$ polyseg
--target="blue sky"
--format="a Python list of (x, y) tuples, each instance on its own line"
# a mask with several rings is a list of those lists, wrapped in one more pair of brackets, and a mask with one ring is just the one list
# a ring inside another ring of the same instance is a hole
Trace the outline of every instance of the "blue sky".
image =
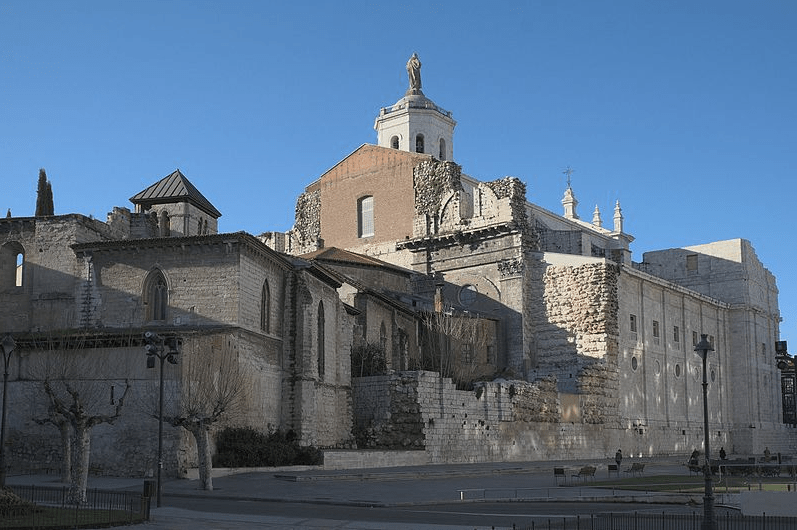
[(559, 214), (565, 185), (564, 168), (570, 165), (581, 218), (590, 219), (596, 203), (609, 224), (615, 200), (621, 200), (627, 231), (635, 236), (633, 260), (640, 262), (645, 251), (741, 237), (751, 240), (761, 261), (778, 277), (783, 336), (797, 352), (797, 286), (792, 263), (797, 255), (792, 227), (797, 159), (797, 1), (735, 1), (442, 1), (431, 3), (371, 2), (161, 1), (5, 0), (0, 6), (0, 208), (25, 217), (34, 213), (38, 168), (44, 167), (53, 186), (56, 214), (81, 213), (103, 219), (113, 206), (131, 206), (127, 199), (178, 167), (222, 213), (219, 230), (257, 233), (291, 228), (296, 196), (318, 176), (363, 143), (376, 143), (373, 123), (379, 109), (397, 101), (408, 87), (404, 64), (414, 51), (422, 59), (423, 92), (457, 119), (453, 156), (467, 174), (486, 181), (512, 174), (527, 182), (528, 199)]

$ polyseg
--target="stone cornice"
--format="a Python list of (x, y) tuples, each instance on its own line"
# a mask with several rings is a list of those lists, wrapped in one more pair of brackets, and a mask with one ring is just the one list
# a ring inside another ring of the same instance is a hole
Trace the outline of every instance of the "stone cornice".
[(488, 238), (492, 238), (515, 234), (521, 234), (521, 232), (514, 223), (505, 223), (478, 228), (453, 232), (440, 233), (433, 235), (399, 241), (396, 244), (397, 250), (406, 250), (415, 251), (456, 246), (462, 246)]
[(732, 308), (731, 304), (722, 301), (708, 296), (693, 290), (687, 288), (681, 285), (636, 269), (626, 264), (617, 264), (621, 267), (621, 272), (637, 278), (641, 280), (645, 280), (659, 285), (663, 287), (701, 300), (708, 303), (716, 305), (721, 308), (726, 309)]
[(183, 250), (192, 247), (223, 246), (227, 248), (234, 246), (240, 246), (242, 252), (272, 260), (286, 270), (291, 268), (291, 264), (288, 258), (275, 251), (253, 236), (245, 232), (230, 233), (196, 236), (112, 240), (73, 244), (71, 247), (78, 257), (95, 253), (112, 251), (147, 250), (161, 248), (179, 248)]

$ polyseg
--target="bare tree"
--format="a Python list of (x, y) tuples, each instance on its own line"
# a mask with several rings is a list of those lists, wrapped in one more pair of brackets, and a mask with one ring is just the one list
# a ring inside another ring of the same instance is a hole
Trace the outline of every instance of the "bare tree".
[[(103, 414), (97, 410), (97, 405), (106, 400), (98, 398), (99, 386), (109, 386), (98, 381), (89, 381), (58, 379), (53, 380), (47, 379), (43, 383), (45, 392), (50, 401), (50, 406), (54, 413), (63, 417), (70, 425), (73, 431), (75, 464), (70, 483), (70, 501), (74, 503), (85, 503), (91, 446), (91, 431), (94, 426), (104, 423), (112, 424), (120, 417), (126, 395), (130, 387), (129, 381), (125, 380), (125, 390), (113, 407), (111, 414)], [(101, 394), (108, 395), (104, 388)]]
[(56, 338), (51, 337), (42, 341), (38, 349), (41, 356), (32, 368), (32, 375), (40, 379), (47, 401), (47, 416), (33, 419), (40, 424), (52, 424), (59, 429), (63, 450), (61, 478), (70, 484), (70, 501), (74, 503), (85, 503), (91, 448), (91, 430), (97, 425), (105, 423), (112, 424), (120, 417), (130, 385), (129, 381), (124, 381), (124, 391), (120, 397), (111, 402), (107, 398), (117, 381), (105, 377), (107, 354), (101, 351), (89, 356), (85, 348), (85, 338), (81, 336), (65, 336)]
[(73, 446), (72, 442), (73, 438), (71, 424), (65, 417), (58, 413), (51, 404), (48, 408), (48, 413), (47, 417), (41, 418), (33, 418), (33, 421), (40, 425), (50, 424), (56, 427), (59, 431), (62, 446), (61, 479), (62, 483), (72, 483), (72, 460)]
[[(210, 435), (212, 426), (223, 419), (232, 419), (242, 411), (248, 399), (249, 379), (245, 371), (240, 365), (234, 341), (232, 336), (221, 336), (208, 340), (186, 340), (180, 359), (182, 366), (182, 383), (179, 397), (174, 397), (165, 407), (163, 420), (176, 427), (182, 427), (193, 435), (197, 451), (199, 476), (202, 488), (209, 491), (213, 489), (212, 478), (212, 447)], [(153, 416), (157, 417), (154, 403), (149, 403), (147, 408)]]
[(429, 370), (438, 371), (442, 377), (450, 377), (460, 386), (466, 386), (485, 371), (494, 371), (495, 366), (487, 366), (487, 359), (479, 360), (486, 348), (493, 340), (493, 333), (489, 321), (478, 316), (467, 313), (458, 313), (450, 307), (443, 307), (436, 311), (427, 311), (422, 314), (424, 333), (422, 356), (419, 367)]

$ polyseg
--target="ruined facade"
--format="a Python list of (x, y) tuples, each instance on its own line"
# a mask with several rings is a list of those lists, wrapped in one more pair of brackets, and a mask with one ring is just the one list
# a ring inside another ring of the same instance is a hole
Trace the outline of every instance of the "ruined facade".
[[(286, 233), (218, 233), (219, 211), (177, 170), (131, 198), (134, 208), (115, 207), (104, 222), (76, 214), (0, 219), (0, 329), (17, 340), (9, 381), (9, 461), (13, 467), (58, 467), (58, 431), (33, 420), (47, 413), (41, 384), (55, 355), (90, 361), (84, 378), (105, 382), (103, 406), (113, 406), (128, 383), (132, 394), (118, 423), (98, 426), (91, 463), (99, 471), (135, 474), (153, 472), (157, 424), (144, 408), (133, 406), (152, 397), (158, 371), (146, 369), (142, 335), (145, 330), (182, 338), (185, 361), (218, 352), (232, 358), (250, 377), (247, 401), (232, 422), (261, 429), (294, 429), (303, 445), (418, 450), (429, 463), (609, 457), (619, 448), (631, 455), (688, 454), (703, 443), (702, 396), (695, 343), (706, 333), (714, 349), (707, 360), (711, 442), (731, 453), (795, 452), (794, 431), (781, 424), (780, 377), (773, 359), (780, 323), (775, 277), (760, 263), (749, 241), (738, 239), (646, 253), (634, 263), (619, 201), (606, 228), (597, 208), (589, 222), (579, 218), (575, 193), (568, 182), (559, 215), (528, 201), (525, 183), (512, 176), (483, 181), (467, 175), (454, 159), (453, 115), (414, 90), (379, 112), (376, 122), (378, 145), (362, 145), (309, 185), (296, 202), (296, 225)], [(387, 358), (384, 375), (352, 379), (351, 348), (376, 343)], [(166, 429), (166, 469), (176, 473), (193, 465), (192, 445), (184, 431)], [(177, 400), (191, 383), (186, 362), (166, 366), (167, 393)], [(424, 319), (436, 315), (450, 325), (477, 321), (472, 339), (452, 332), (432, 333)]]
[[(739, 453), (795, 449), (793, 432), (781, 423), (782, 404), (774, 352), (780, 318), (775, 280), (759, 261), (749, 242), (741, 239), (646, 253), (641, 263), (632, 262), (630, 246), (634, 239), (626, 230), (619, 200), (606, 228), (597, 206), (590, 221), (579, 218), (577, 197), (568, 179), (560, 215), (527, 201), (525, 185), (513, 176), (484, 182), (465, 174), (453, 158), (453, 116), (424, 96), (409, 92), (395, 104), (381, 110), (376, 120), (378, 146), (363, 145), (307, 187), (307, 193), (317, 194), (318, 210), (297, 210), (297, 225), (314, 216), (317, 236), (309, 245), (286, 234), (286, 249), (340, 247), (404, 267), (441, 284), (444, 299), (471, 314), (488, 315), (497, 320), (493, 375), (530, 384), (554, 380), (556, 413), (502, 424), (508, 435), (502, 439), (493, 429), (489, 450), (466, 444), (458, 460), (477, 461), (492, 458), (528, 458), (511, 452), (516, 440), (551, 433), (544, 443), (548, 457), (613, 455), (618, 446), (632, 454), (686, 454), (702, 446), (702, 390), (696, 378), (701, 360), (693, 348), (705, 333), (716, 350), (708, 357), (710, 428), (713, 443)], [(427, 404), (418, 396), (418, 421), (431, 459), (443, 458), (430, 447), (442, 420), (456, 411), (439, 402)], [(381, 416), (355, 417), (376, 440), (400, 429)], [(465, 427), (470, 420), (489, 423), (490, 413), (471, 412), (461, 428), (449, 424), (448, 436), (469, 439)], [(429, 404), (430, 417), (420, 413)]]

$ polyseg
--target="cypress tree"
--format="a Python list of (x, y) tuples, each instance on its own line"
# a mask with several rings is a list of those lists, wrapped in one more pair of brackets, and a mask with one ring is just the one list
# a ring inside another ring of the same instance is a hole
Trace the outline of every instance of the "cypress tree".
[(47, 177), (44, 168), (40, 168), (39, 173), (37, 191), (37, 196), (35, 214), (36, 218), (47, 214), (45, 212), (45, 207), (47, 188)]
[(46, 214), (44, 215), (54, 215), (54, 202), (52, 188), (51, 183), (48, 179), (47, 184), (47, 190), (45, 206)]
[(35, 213), (35, 217), (54, 215), (54, 203), (51, 183), (48, 180), (44, 168), (40, 168), (39, 173), (37, 192), (37, 197)]

